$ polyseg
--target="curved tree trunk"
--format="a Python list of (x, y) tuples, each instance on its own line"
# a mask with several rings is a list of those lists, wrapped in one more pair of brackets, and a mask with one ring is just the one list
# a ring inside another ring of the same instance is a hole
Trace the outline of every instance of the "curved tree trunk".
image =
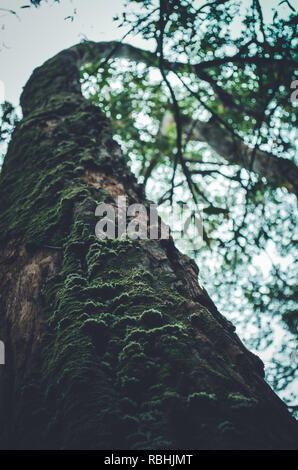
[(98, 240), (94, 234), (96, 205), (100, 202), (114, 203), (117, 196), (126, 194), (130, 202), (145, 202), (142, 189), (130, 173), (118, 146), (112, 139), (109, 123), (98, 109), (81, 96), (78, 66), (81, 59), (76, 48), (62, 52), (35, 71), (26, 86), (21, 99), (24, 117), (15, 130), (2, 170), (0, 187), (1, 217), (0, 283), (1, 287), (0, 336), (6, 347), (6, 365), (0, 367), (0, 440), (2, 448), (25, 449), (182, 449), (295, 448), (298, 441), (297, 424), (281, 401), (266, 384), (261, 361), (244, 347), (234, 332), (234, 328), (217, 310), (205, 291), (198, 285), (196, 265), (174, 247), (172, 240)]

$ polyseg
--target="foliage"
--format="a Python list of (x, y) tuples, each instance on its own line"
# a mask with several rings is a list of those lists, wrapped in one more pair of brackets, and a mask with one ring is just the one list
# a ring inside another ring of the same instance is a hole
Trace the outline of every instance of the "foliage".
[[(204, 211), (204, 244), (196, 254), (201, 275), (217, 304), (236, 322), (248, 345), (265, 357), (268, 365), (268, 378), (278, 391), (286, 389), (295, 377), (296, 365), (291, 359), (297, 333), (297, 295), (295, 262), (297, 258), (296, 221), (296, 200), (286, 189), (270, 187), (265, 178), (241, 167), (240, 162), (228, 163), (214, 152), (206, 142), (199, 142), (178, 133), (185, 117), (218, 123), (228, 136), (238, 135), (252, 148), (251, 169), (257, 148), (295, 161), (295, 125), (297, 121), (297, 106), (290, 101), (291, 83), (295, 78), (297, 61), (296, 46), (297, 16), (289, 4), (277, 6), (272, 13), (263, 12), (260, 1), (236, 1), (193, 2), (173, 0), (159, 3), (151, 0), (144, 2), (128, 1), (124, 12), (118, 20), (121, 26), (129, 26), (134, 34), (141, 34), (156, 55), (156, 61), (153, 67), (112, 58), (103, 68), (87, 67), (83, 75), (83, 86), (88, 97), (100, 106), (111, 119), (116, 139), (120, 142), (141, 182), (146, 182), (148, 196), (160, 204), (161, 212), (167, 218), (173, 204), (188, 203), (193, 197)], [(178, 246), (188, 253), (192, 246), (187, 240), (177, 241)], [(175, 68), (177, 62), (185, 63), (185, 67)], [(201, 66), (208, 62), (207, 69)], [(284, 396), (290, 398), (290, 392)]]

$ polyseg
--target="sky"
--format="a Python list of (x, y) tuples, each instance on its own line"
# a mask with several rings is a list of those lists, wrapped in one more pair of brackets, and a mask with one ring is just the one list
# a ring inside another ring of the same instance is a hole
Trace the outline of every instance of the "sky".
[[(33, 70), (43, 62), (63, 49), (67, 48), (79, 42), (84, 38), (96, 41), (105, 41), (119, 39), (123, 36), (124, 30), (120, 30), (112, 19), (123, 10), (123, 0), (63, 0), (59, 3), (55, 3), (51, 0), (37, 8), (20, 9), (24, 5), (29, 4), (29, 0), (0, 0), (0, 9), (12, 9), (18, 13), (19, 19), (14, 15), (0, 10), (0, 29), (3, 22), (5, 28), (0, 31), (0, 102), (4, 99), (17, 105), (23, 87)], [(73, 21), (65, 18), (73, 15), (75, 8), (77, 12)]]

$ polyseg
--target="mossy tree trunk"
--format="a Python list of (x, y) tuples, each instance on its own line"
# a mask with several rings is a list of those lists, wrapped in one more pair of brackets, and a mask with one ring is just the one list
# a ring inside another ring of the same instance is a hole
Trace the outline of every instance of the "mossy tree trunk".
[(0, 435), (2, 448), (25, 449), (159, 449), (294, 448), (298, 441), (297, 424), (288, 412), (286, 407), (265, 382), (261, 361), (246, 349), (234, 332), (234, 328), (217, 310), (205, 291), (198, 285), (196, 265), (174, 247), (172, 240), (98, 240), (94, 235), (96, 205), (102, 201), (114, 204), (117, 196), (126, 195), (130, 202), (146, 202), (142, 190), (129, 171), (119, 148), (112, 138), (109, 123), (100, 110), (82, 97), (79, 82), (79, 63), (86, 51), (81, 46), (62, 52), (35, 71), (25, 87), (21, 100), (24, 116), (15, 131), (2, 169), (0, 191), (1, 208), (0, 227), (1, 246), (0, 257), (1, 268), (0, 339), (5, 341), (6, 365), (0, 367)]

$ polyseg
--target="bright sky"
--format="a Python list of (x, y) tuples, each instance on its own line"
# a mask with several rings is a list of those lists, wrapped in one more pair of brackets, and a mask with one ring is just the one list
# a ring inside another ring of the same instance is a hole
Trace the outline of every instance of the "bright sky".
[[(4, 23), (4, 29), (0, 30), (0, 101), (3, 101), (3, 83), (5, 88), (5, 99), (16, 105), (19, 101), (19, 97), (23, 87), (34, 68), (40, 65), (46, 60), (61, 50), (71, 46), (84, 38), (97, 41), (104, 41), (120, 39), (124, 30), (119, 30), (112, 18), (123, 10), (123, 0), (62, 0), (59, 4), (52, 1), (37, 8), (20, 9), (24, 5), (29, 4), (29, 0), (0, 0), (0, 8), (15, 10), (19, 15), (19, 20), (16, 16), (0, 10), (0, 25)], [(74, 21), (65, 18), (72, 15), (76, 8), (77, 13), (74, 17)]]

